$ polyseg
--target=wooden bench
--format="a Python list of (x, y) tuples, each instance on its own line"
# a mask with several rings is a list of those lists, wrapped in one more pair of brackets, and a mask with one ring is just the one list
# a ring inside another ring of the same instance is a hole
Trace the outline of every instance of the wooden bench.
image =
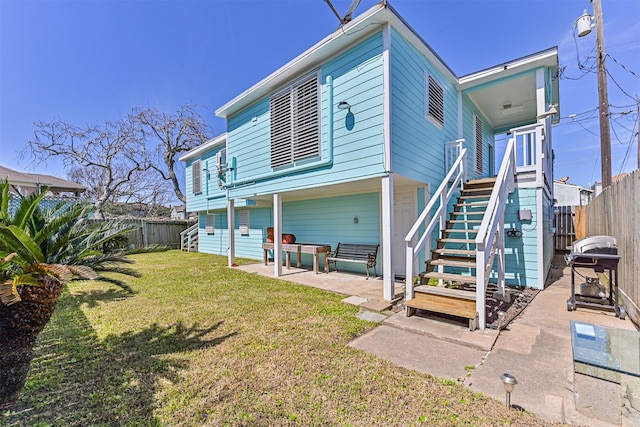
[(472, 331), (476, 329), (478, 325), (478, 315), (476, 309), (475, 292), (461, 290), (427, 285), (421, 285), (414, 288), (414, 298), (405, 302), (406, 311), (406, 315), (410, 316), (414, 314), (416, 309), (421, 309), (434, 312), (442, 313), (469, 319), (469, 329)]
[(377, 252), (380, 245), (366, 244), (358, 244), (338, 243), (336, 250), (329, 253), (325, 260), (325, 273), (329, 273), (330, 269), (330, 264), (333, 264), (337, 272), (337, 261), (365, 264), (367, 276), (367, 281), (370, 275), (369, 269), (373, 268), (375, 277), (377, 275), (376, 266)]

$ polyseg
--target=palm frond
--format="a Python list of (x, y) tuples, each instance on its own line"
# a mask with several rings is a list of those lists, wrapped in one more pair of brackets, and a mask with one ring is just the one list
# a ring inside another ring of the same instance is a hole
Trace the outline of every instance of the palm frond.
[(44, 257), (40, 248), (27, 233), (20, 228), (14, 225), (5, 226), (0, 224), (0, 250), (4, 250), (16, 252), (19, 258), (25, 263), (44, 262)]

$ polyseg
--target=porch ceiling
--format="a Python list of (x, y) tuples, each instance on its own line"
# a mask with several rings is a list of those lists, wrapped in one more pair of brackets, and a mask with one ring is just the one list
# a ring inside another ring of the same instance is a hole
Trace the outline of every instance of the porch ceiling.
[(515, 127), (537, 122), (536, 79), (536, 71), (541, 68), (550, 69), (552, 77), (548, 83), (547, 102), (555, 104), (558, 112), (552, 119), (555, 124), (559, 119), (560, 106), (559, 99), (559, 86), (558, 79), (555, 75), (558, 68), (558, 56), (556, 47), (459, 78), (458, 88), (471, 99), (497, 133), (503, 132)]
[(486, 86), (471, 92), (468, 95), (471, 100), (483, 113), (494, 129), (507, 129), (535, 122), (537, 113), (536, 104), (536, 78), (535, 73), (530, 73), (498, 84)]

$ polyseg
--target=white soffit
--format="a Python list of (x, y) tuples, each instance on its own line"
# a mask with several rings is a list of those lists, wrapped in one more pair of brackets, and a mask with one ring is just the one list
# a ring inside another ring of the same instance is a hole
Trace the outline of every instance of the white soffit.
[(178, 161), (186, 161), (199, 156), (203, 153), (215, 147), (222, 145), (226, 145), (227, 132), (219, 135), (200, 145), (179, 157)]

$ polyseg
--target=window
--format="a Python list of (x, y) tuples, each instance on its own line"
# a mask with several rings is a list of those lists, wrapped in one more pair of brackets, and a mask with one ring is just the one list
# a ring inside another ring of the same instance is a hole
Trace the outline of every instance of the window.
[(475, 171), (478, 173), (482, 173), (483, 169), (483, 124), (479, 117), (474, 115), (474, 130), (475, 152)]
[(202, 169), (201, 160), (197, 160), (192, 163), (192, 188), (193, 194), (202, 194), (202, 189), (201, 181)]
[(208, 234), (214, 234), (215, 230), (215, 214), (206, 214), (205, 219), (205, 232)]
[(425, 100), (425, 109), (427, 117), (431, 117), (435, 122), (441, 126), (444, 126), (444, 89), (429, 73), (425, 72), (425, 85), (426, 89)]
[(313, 75), (305, 77), (279, 93), (271, 97), (270, 103), (271, 147), (271, 168), (294, 165), (299, 161), (320, 156), (320, 92), (319, 75), (315, 72)]
[(250, 226), (249, 221), (250, 219), (249, 210), (241, 210), (239, 213), (239, 226), (240, 234), (244, 236), (248, 236), (249, 234), (249, 230)]

